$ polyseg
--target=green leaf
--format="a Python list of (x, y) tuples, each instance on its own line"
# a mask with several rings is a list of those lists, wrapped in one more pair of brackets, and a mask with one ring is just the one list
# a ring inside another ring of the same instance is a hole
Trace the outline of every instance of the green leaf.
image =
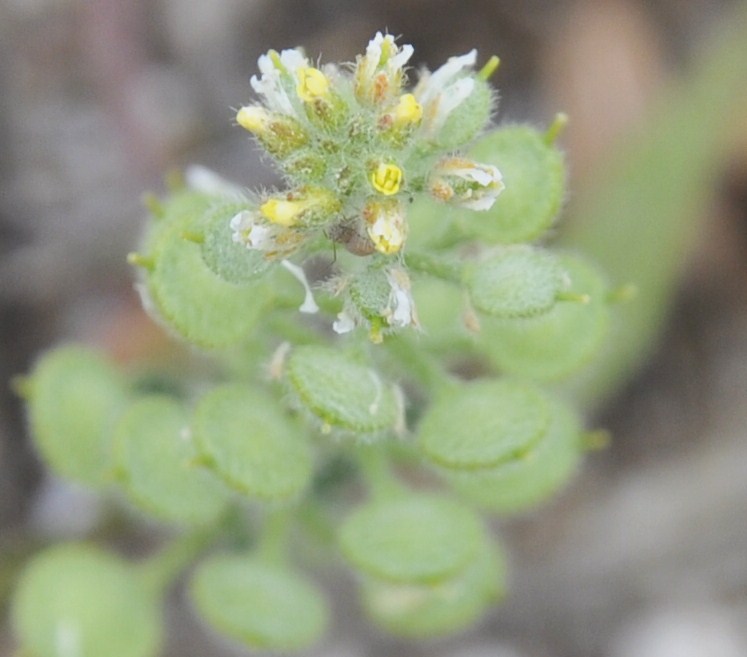
[(362, 582), (362, 596), (367, 612), (375, 622), (391, 633), (408, 638), (432, 638), (450, 635), (465, 629), (475, 623), (490, 605), (503, 596), (506, 586), (506, 568), (502, 553), (487, 543), (465, 571), (456, 577), (434, 585), (394, 584), (368, 578)]
[(300, 405), (324, 423), (324, 427), (334, 428), (359, 434), (372, 433), (393, 429), (399, 420), (400, 412), (398, 401), (393, 388), (383, 382), (375, 371), (351, 359), (348, 355), (330, 347), (308, 345), (295, 348), (291, 354), (286, 365), (287, 380)]
[(560, 209), (564, 197), (566, 177), (563, 156), (555, 146), (546, 142), (543, 134), (528, 126), (517, 125), (500, 128), (480, 139), (470, 151), (470, 155), (480, 162), (496, 166), (502, 174), (505, 187), (490, 210), (482, 212), (463, 213), (461, 225), (465, 232), (475, 238), (491, 244), (524, 242), (538, 238), (550, 228)]
[(418, 446), (427, 459), (440, 466), (451, 469), (473, 469), (490, 468), (522, 457), (542, 438), (548, 426), (549, 412), (546, 395), (532, 385), (510, 380), (476, 380), (451, 390), (435, 401), (425, 413), (418, 430)]
[(298, 426), (290, 421), (272, 398), (261, 390), (238, 384), (226, 384), (216, 388), (204, 396), (196, 405), (192, 427), (196, 446), (202, 458), (227, 485), (244, 494), (269, 501), (287, 500), (299, 494), (307, 484), (311, 475), (312, 463), (310, 446)]
[(196, 452), (188, 427), (186, 414), (181, 405), (171, 398), (153, 395), (134, 402), (120, 420), (115, 431), (115, 442), (118, 470), (122, 478), (125, 491), (130, 499), (141, 508), (163, 520), (186, 524), (205, 524), (216, 518), (225, 507), (228, 500), (228, 492), (211, 473), (195, 464)]
[(541, 314), (550, 310), (556, 302), (558, 295), (567, 283), (567, 276), (561, 267), (556, 256), (545, 250), (525, 245), (514, 245), (494, 252), (478, 262), (471, 263), (465, 273), (465, 280), (472, 302), (477, 309), (489, 315), (506, 318), (525, 317)]
[(299, 650), (314, 644), (324, 632), (328, 614), (325, 600), (317, 588), (304, 578), (283, 567), (262, 562), (250, 557), (222, 555), (209, 558), (198, 567), (192, 581), (191, 596), (196, 609), (216, 630), (255, 649), (280, 650)]
[(22, 574), (12, 602), (12, 617), (15, 633), (24, 651), (36, 657), (153, 657), (158, 654), (162, 633), (160, 611), (156, 600), (148, 594), (133, 568), (115, 556), (88, 544), (61, 544), (48, 549), (35, 556)]
[(355, 510), (345, 521), (339, 531), (340, 546), (345, 557), (355, 568), (373, 577), (396, 583), (436, 583), (460, 574), (474, 558), (484, 540), (484, 530), (479, 519), (470, 509), (443, 495), (413, 493), (401, 498), (372, 501)]
[(607, 289), (604, 280), (595, 268), (578, 258), (562, 255), (559, 261), (570, 277), (569, 295), (588, 298), (590, 302), (565, 301), (556, 303), (550, 311), (535, 317), (512, 319), (484, 318), (478, 342), (495, 366), (506, 372), (544, 381), (556, 380), (573, 373), (588, 363), (601, 347), (608, 332), (610, 321), (610, 309), (606, 299)]
[(168, 223), (162, 219), (148, 244), (145, 260), (150, 262), (144, 272), (147, 294), (146, 305), (150, 305), (161, 319), (181, 337), (201, 347), (222, 347), (237, 343), (251, 332), (264, 312), (268, 290), (256, 281), (252, 284), (238, 285), (225, 281), (208, 268), (203, 259), (200, 245), (186, 238), (193, 232), (200, 233), (200, 224), (207, 209), (196, 203), (193, 214), (186, 212)]
[(108, 482), (111, 472), (111, 429), (127, 400), (127, 393), (123, 379), (117, 370), (100, 354), (81, 346), (66, 346), (48, 352), (37, 363), (31, 376), (28, 406), (32, 437), (35, 445), (48, 466), (58, 475), (91, 486), (101, 486)]
[(205, 263), (210, 270), (225, 281), (235, 284), (245, 284), (262, 275), (272, 264), (261, 252), (249, 249), (233, 241), (230, 221), (238, 213), (249, 208), (249, 204), (245, 202), (229, 202), (215, 204), (204, 216), (199, 225), (199, 230), (202, 235), (201, 253)]
[(521, 458), (491, 470), (471, 473), (450, 472), (449, 479), (454, 489), (463, 495), (467, 500), (488, 510), (504, 514), (524, 511), (548, 499), (566, 485), (578, 468), (582, 454), (582, 446), (579, 420), (571, 410), (559, 402), (553, 401), (550, 406), (550, 424), (544, 437), (532, 450)]

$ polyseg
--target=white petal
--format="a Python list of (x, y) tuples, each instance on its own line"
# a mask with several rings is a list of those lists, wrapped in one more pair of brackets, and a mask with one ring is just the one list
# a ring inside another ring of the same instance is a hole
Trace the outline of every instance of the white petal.
[(402, 46), (397, 55), (392, 58), (389, 63), (392, 69), (397, 70), (403, 68), (412, 56), (414, 52), (413, 46), (409, 44), (406, 44)]
[(458, 205), (465, 208), (478, 211), (484, 211), (490, 209), (493, 205), (496, 199), (496, 196), (486, 195), (477, 199), (461, 201)]
[(283, 267), (291, 273), (302, 285), (305, 291), (305, 298), (303, 304), (299, 307), (299, 311), (304, 313), (313, 314), (318, 312), (319, 308), (314, 299), (313, 294), (304, 271), (300, 266), (294, 264), (289, 261), (284, 259), (281, 263)]
[(464, 55), (456, 57), (452, 57), (441, 67), (425, 79), (422, 91), (418, 96), (419, 102), (424, 105), (432, 101), (438, 94), (442, 92), (448, 83), (465, 68), (475, 64), (477, 51), (475, 49)]
[(339, 334), (344, 334), (353, 331), (355, 328), (355, 322), (352, 316), (343, 310), (342, 312), (338, 313), (337, 318), (333, 323), (333, 330)]
[(301, 68), (308, 67), (309, 63), (308, 59), (302, 50), (298, 48), (283, 50), (280, 54), (280, 63), (288, 70), (291, 75), (295, 77), (296, 72)]
[(473, 78), (461, 78), (447, 87), (439, 97), (439, 104), (435, 121), (434, 120), (435, 127), (440, 127), (445, 121), (449, 114), (471, 95), (474, 89), (475, 82)]
[(200, 165), (188, 165), (185, 171), (184, 176), (187, 187), (195, 191), (218, 196), (230, 197), (231, 199), (242, 200), (245, 198), (243, 191), (239, 186), (227, 180), (212, 170)]

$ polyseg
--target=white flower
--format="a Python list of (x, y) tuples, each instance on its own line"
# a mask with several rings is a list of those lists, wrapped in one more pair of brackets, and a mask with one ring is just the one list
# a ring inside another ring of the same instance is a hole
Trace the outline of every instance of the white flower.
[(309, 66), (309, 62), (302, 50), (297, 48), (295, 49), (284, 50), (279, 54), (272, 50), (258, 58), (258, 66), (262, 77), (252, 76), (250, 83), (256, 93), (263, 97), (266, 105), (270, 110), (295, 117), (296, 112), (290, 91), (295, 88), (298, 70)]
[(399, 48), (395, 42), (394, 37), (377, 32), (375, 36), (368, 44), (365, 55), (358, 58), (355, 74), (355, 88), (356, 96), (361, 100), (375, 103), (379, 103), (398, 94), (401, 87), (404, 75), (404, 67), (414, 52), (413, 46), (406, 44)]
[(414, 95), (423, 108), (424, 118), (423, 123), (426, 134), (433, 135), (441, 128), (451, 112), (470, 96), (474, 88), (475, 83), (474, 78), (463, 75), (464, 70), (475, 65), (476, 59), (476, 49), (464, 55), (450, 58), (446, 63), (433, 73), (425, 72), (421, 77), (414, 91)]
[(337, 319), (333, 322), (332, 329), (338, 334), (344, 334), (353, 331), (357, 325), (355, 318), (346, 310), (344, 310), (337, 314)]
[(303, 236), (295, 230), (279, 225), (267, 222), (257, 211), (245, 210), (236, 214), (230, 221), (230, 227), (232, 231), (232, 238), (235, 243), (242, 244), (248, 249), (260, 251), (268, 258), (274, 258), (291, 253), (296, 250), (303, 240)]
[(388, 305), (383, 314), (390, 327), (403, 328), (408, 326), (419, 327), (419, 322), (417, 316), (414, 300), (411, 293), (411, 282), (405, 270), (400, 268), (391, 268), (387, 273), (387, 279), (390, 285), (390, 295)]
[(448, 157), (437, 163), (430, 175), (428, 183), (429, 191), (437, 200), (477, 211), (487, 210), (491, 208), (496, 198), (505, 187), (499, 170), (493, 165), (479, 163), (460, 157)]
[(314, 314), (318, 312), (319, 308), (315, 300), (305, 272), (302, 267), (294, 264), (287, 260), (282, 260), (281, 265), (295, 277), (300, 282), (304, 289), (305, 293), (305, 297), (303, 302), (299, 308), (300, 313)]
[(363, 215), (367, 223), (367, 232), (377, 251), (389, 255), (396, 253), (401, 250), (405, 242), (407, 234), (407, 226), (403, 209), (399, 201), (389, 200), (377, 201), (370, 201), (364, 208)]

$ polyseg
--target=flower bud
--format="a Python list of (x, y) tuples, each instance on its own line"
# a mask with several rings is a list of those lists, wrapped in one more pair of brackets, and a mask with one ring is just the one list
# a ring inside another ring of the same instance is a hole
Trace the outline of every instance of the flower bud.
[(377, 251), (387, 255), (397, 253), (403, 246), (406, 238), (407, 228), (404, 212), (401, 204), (394, 200), (371, 201), (364, 207), (363, 216), (367, 223), (367, 232)]
[(240, 108), (236, 117), (237, 123), (246, 130), (253, 133), (269, 153), (277, 157), (283, 157), (295, 151), (305, 145), (308, 141), (308, 135), (299, 121), (292, 117), (272, 113), (260, 105), (251, 105)]
[(294, 191), (289, 192), (283, 196), (270, 198), (260, 206), (260, 214), (272, 223), (284, 226), (307, 226), (323, 224), (339, 211), (341, 207), (341, 203), (333, 193), (323, 188), (306, 186)]
[(379, 31), (374, 38), (368, 44), (365, 55), (358, 57), (355, 72), (355, 94), (357, 99), (364, 104), (381, 104), (391, 98), (395, 98), (399, 94), (404, 78), (404, 66), (412, 55), (413, 49), (412, 45), (397, 46), (394, 39), (391, 35), (383, 36)]
[(403, 173), (401, 168), (394, 164), (389, 163), (379, 162), (370, 174), (370, 182), (373, 188), (380, 193), (387, 196), (396, 194), (400, 189), (403, 179)]
[(472, 94), (475, 88), (475, 78), (464, 70), (470, 68), (476, 63), (476, 51), (473, 50), (466, 54), (458, 57), (451, 57), (446, 63), (433, 73), (424, 73), (414, 91), (415, 98), (423, 107), (423, 128), (426, 136), (435, 140), (438, 132), (443, 126), (450, 114)]
[(303, 241), (304, 237), (300, 232), (277, 224), (268, 223), (257, 211), (243, 210), (234, 216), (229, 223), (232, 231), (232, 238), (235, 243), (242, 244), (248, 249), (260, 251), (268, 258), (274, 258), (285, 257), (297, 249)]
[(439, 161), (432, 171), (428, 181), (428, 188), (433, 197), (442, 202), (447, 203), (474, 210), (487, 210), (492, 206), (496, 198), (504, 188), (500, 171), (494, 166), (475, 162), (462, 157), (448, 157)]

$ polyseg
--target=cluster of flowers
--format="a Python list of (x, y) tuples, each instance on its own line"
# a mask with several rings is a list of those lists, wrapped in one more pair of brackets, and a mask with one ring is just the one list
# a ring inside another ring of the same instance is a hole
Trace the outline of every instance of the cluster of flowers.
[[(250, 80), (260, 102), (239, 108), (236, 118), (239, 125), (252, 133), (275, 162), (289, 184), (288, 190), (263, 196), (253, 208), (241, 212), (231, 219), (232, 240), (262, 253), (267, 259), (284, 259), (321, 234), (357, 255), (400, 255), (407, 237), (406, 202), (424, 192), (441, 202), (475, 210), (488, 210), (503, 187), (500, 171), (492, 165), (480, 164), (453, 152), (481, 132), (492, 111), (493, 95), (486, 82), (499, 62), (493, 57), (480, 72), (475, 72), (476, 50), (452, 59), (433, 73), (422, 69), (416, 87), (407, 92), (406, 66), (414, 51), (411, 45), (398, 46), (392, 36), (377, 33), (353, 65), (342, 67), (332, 64), (313, 66), (301, 49), (270, 51), (258, 59), (261, 75)], [(392, 326), (416, 323), (414, 312), (391, 311)], [(359, 319), (346, 314), (334, 324), (337, 331), (349, 330)], [(406, 288), (392, 288), (392, 298), (410, 298)], [(409, 283), (403, 271), (388, 275), (390, 281)]]

